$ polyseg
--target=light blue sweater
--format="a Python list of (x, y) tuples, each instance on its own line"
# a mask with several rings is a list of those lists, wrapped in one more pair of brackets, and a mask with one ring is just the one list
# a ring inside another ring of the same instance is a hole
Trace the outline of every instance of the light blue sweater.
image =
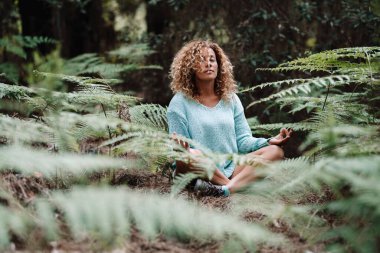
[[(235, 93), (229, 101), (220, 100), (218, 104), (211, 108), (199, 103), (193, 99), (187, 98), (183, 93), (177, 93), (172, 99), (169, 105), (167, 113), (169, 128), (169, 133), (177, 132), (175, 133), (194, 140), (213, 151), (221, 154), (236, 153), (245, 154), (269, 145), (267, 139), (263, 138), (253, 138), (252, 134), (244, 114), (244, 110), (240, 100)], [(226, 161), (224, 164), (218, 167), (225, 176), (230, 177), (234, 171), (235, 165), (230, 161)]]

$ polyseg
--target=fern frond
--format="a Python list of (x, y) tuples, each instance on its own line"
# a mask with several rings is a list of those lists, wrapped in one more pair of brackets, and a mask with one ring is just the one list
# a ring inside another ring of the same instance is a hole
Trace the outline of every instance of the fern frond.
[[(379, 176), (379, 155), (375, 156), (367, 156), (351, 158), (339, 158), (333, 157), (321, 159), (314, 164), (309, 163), (306, 159), (291, 161), (290, 166), (283, 162), (270, 165), (268, 169), (263, 175), (267, 175), (268, 182), (251, 186), (251, 191), (269, 193), (273, 195), (280, 195), (289, 198), (300, 197), (295, 193), (300, 193), (304, 196), (307, 191), (319, 191), (327, 185), (337, 190), (342, 186), (343, 181), (347, 182), (351, 185), (357, 187), (357, 193), (362, 194), (363, 187), (370, 192), (378, 191), (380, 189), (374, 188), (370, 182), (375, 182)], [(282, 166), (283, 169), (273, 168), (277, 166)]]
[(300, 84), (280, 91), (280, 92), (273, 94), (268, 97), (259, 100), (251, 103), (246, 107), (248, 108), (256, 104), (271, 100), (275, 98), (279, 98), (287, 96), (292, 95), (298, 94), (300, 92), (307, 94), (311, 93), (312, 89), (311, 90), (311, 85), (316, 86), (322, 88), (324, 88), (330, 85), (332, 86), (336, 86), (348, 84), (348, 83), (353, 82), (349, 76), (345, 75), (336, 76), (332, 76), (322, 77), (313, 78), (306, 82), (304, 82)]
[(22, 86), (12, 85), (1, 83), (0, 84), (0, 99), (3, 98), (7, 98), (12, 99), (19, 100), (23, 98), (27, 98), (32, 95), (36, 93), (30, 88)]
[(21, 58), (26, 59), (27, 56), (25, 51), (19, 41), (18, 43), (14, 38), (6, 37), (0, 39), (0, 47), (4, 47), (7, 51), (8, 52), (17, 56)]
[(275, 132), (278, 133), (278, 131), (282, 128), (290, 128), (294, 130), (295, 131), (310, 131), (316, 128), (317, 124), (313, 122), (308, 122), (304, 121), (306, 122), (288, 123), (283, 123), (263, 124), (258, 125), (256, 124), (249, 124), (252, 131), (254, 133), (258, 135), (261, 134), (267, 135), (271, 135)]
[(378, 133), (378, 127), (374, 126), (339, 125), (334, 126), (334, 122), (326, 122), (326, 124), (330, 123), (332, 125), (326, 125), (317, 129), (309, 135), (308, 140), (304, 142), (301, 148), (305, 148), (312, 143), (318, 143), (318, 152), (325, 150), (337, 156), (342, 156), (370, 154), (380, 154), (380, 148), (378, 144), (380, 137)]
[(179, 194), (191, 181), (199, 177), (199, 175), (194, 173), (184, 173), (186, 174), (182, 174), (176, 175), (173, 181), (173, 185), (171, 187), (171, 196), (175, 196)]
[(241, 93), (249, 91), (254, 91), (258, 89), (262, 89), (266, 87), (273, 87), (278, 88), (285, 84), (288, 85), (297, 83), (298, 84), (310, 81), (310, 79), (290, 79), (288, 80), (284, 80), (272, 82), (268, 82), (249, 88), (242, 90), (238, 93)]
[(65, 124), (60, 124), (61, 122), (65, 120), (64, 118), (59, 115), (54, 115), (46, 119), (47, 123), (53, 130), (53, 139), (54, 147), (58, 149), (59, 151), (72, 152), (79, 152), (79, 144), (72, 134), (71, 133), (69, 129), (65, 128)]
[(1, 216), (0, 223), (0, 249), (4, 249), (9, 245), (11, 240), (10, 235), (13, 234), (20, 236), (22, 238), (27, 238), (27, 233), (30, 228), (33, 224), (33, 223), (25, 213), (15, 212), (13, 209), (7, 208), (0, 204), (0, 218)]
[(38, 36), (28, 36), (14, 35), (9, 37), (1, 38), (0, 41), (0, 47), (4, 47), (7, 51), (22, 58), (26, 59), (26, 53), (23, 48), (36, 48), (38, 45), (43, 44), (51, 44), (56, 43), (56, 41), (52, 39), (46, 37)]
[[(100, 75), (106, 77), (113, 77), (119, 75), (120, 73), (144, 69), (157, 69), (161, 70), (163, 67), (156, 65), (143, 65), (143, 59), (152, 52), (146, 44), (138, 44), (132, 45), (124, 46), (118, 49), (108, 52), (107, 55), (111, 57), (104, 58), (96, 54), (90, 53), (80, 55), (74, 58), (67, 61), (64, 66), (64, 73), (72, 75)], [(114, 60), (121, 61), (120, 60), (124, 63), (109, 63), (106, 58), (112, 58), (111, 60), (116, 61)]]
[[(278, 227), (286, 226), (287, 230), (296, 231), (304, 238), (314, 241), (324, 234), (329, 228), (325, 221), (320, 217), (316, 215), (322, 208), (315, 203), (309, 204), (299, 204), (312, 189), (306, 180), (311, 175), (310, 171), (312, 166), (307, 157), (298, 157), (300, 158), (291, 159), (269, 164), (261, 168), (256, 168), (255, 173), (264, 180), (257, 180), (251, 184), (243, 191), (244, 195), (238, 196), (233, 199), (232, 212), (237, 212), (243, 215), (247, 212), (254, 212), (258, 217), (258, 222), (266, 225), (273, 224)], [(292, 190), (288, 191), (289, 186)]]
[[(247, 191), (256, 195), (244, 197), (240, 203), (236, 203), (236, 207), (255, 211), (263, 215), (264, 221), (280, 217), (290, 226), (299, 231), (308, 238), (314, 238), (314, 240), (326, 240), (326, 231), (330, 231), (328, 238), (338, 235), (350, 242), (355, 241), (343, 232), (347, 229), (352, 229), (353, 234), (366, 234), (365, 239), (360, 240), (367, 245), (374, 245), (373, 236), (378, 230), (379, 215), (377, 211), (380, 207), (376, 197), (380, 192), (377, 182), (380, 178), (380, 157), (376, 155), (362, 157), (342, 158), (333, 157), (322, 158), (314, 164), (304, 158), (294, 159), (268, 165), (264, 170), (257, 170), (265, 176), (265, 180), (253, 183)], [(326, 202), (316, 206), (315, 199), (310, 205), (294, 206), (304, 199), (307, 194), (313, 192), (316, 198), (325, 191), (327, 185), (336, 194), (334, 199), (329, 198)], [(344, 219), (344, 222), (331, 229), (324, 224), (315, 214), (320, 211), (331, 212)], [(345, 199), (346, 192), (342, 194), (342, 187), (349, 187), (350, 197)], [(316, 228), (320, 234), (316, 237), (309, 233), (309, 227), (313, 232)], [(364, 226), (357, 226), (357, 219), (362, 221)], [(249, 206), (245, 204), (254, 202), (259, 204)], [(278, 208), (271, 209), (275, 207), (269, 203), (275, 203)], [(311, 224), (307, 219), (313, 219)], [(363, 220), (363, 213), (367, 214)], [(287, 207), (290, 203), (294, 204)]]
[[(182, 239), (193, 238), (201, 240), (207, 238), (221, 240), (227, 235), (232, 236), (244, 244), (250, 247), (257, 243), (278, 244), (283, 242), (282, 238), (256, 225), (246, 223), (233, 216), (229, 216), (195, 206), (180, 199), (167, 198), (153, 194), (135, 193), (122, 188), (116, 189), (87, 187), (89, 188), (76, 188), (65, 194), (58, 192), (53, 194), (49, 202), (52, 212), (56, 207), (63, 213), (64, 219), (69, 228), (72, 235), (76, 238), (83, 238), (87, 235), (94, 235), (102, 239), (109, 240), (118, 235), (123, 236), (128, 235), (132, 222), (146, 237), (153, 238), (162, 233)], [(45, 218), (40, 216), (41, 221)]]
[(13, 63), (9, 62), (3, 62), (5, 63), (0, 63), (0, 76), (1, 82), (4, 82), (10, 84), (15, 84), (18, 82), (19, 78), (19, 70), (17, 65)]
[(145, 43), (135, 43), (137, 44), (125, 45), (124, 45), (120, 47), (119, 48), (108, 52), (108, 55), (119, 58), (120, 59), (126, 60), (128, 62), (140, 62), (147, 56), (155, 52), (149, 48), (149, 45)]
[(143, 105), (139, 105), (132, 107), (131, 107), (129, 111), (132, 123), (136, 123), (138, 124), (150, 126), (166, 132), (168, 131), (168, 124), (166, 114), (166, 108), (163, 107), (159, 105), (149, 104), (145, 104)]
[(331, 108), (332, 113), (343, 122), (350, 123), (362, 123), (366, 124), (375, 123), (376, 119), (371, 115), (369, 106), (362, 102), (362, 97), (366, 95), (362, 93), (351, 94), (349, 93), (345, 93), (340, 95), (332, 94), (327, 98), (317, 97), (287, 97), (276, 99), (276, 103), (280, 104), (281, 109), (286, 106), (289, 106), (293, 108), (288, 112), (293, 113), (303, 110), (306, 110), (308, 113), (313, 112), (314, 116), (311, 119), (315, 119), (316, 115), (325, 114), (325, 113), (321, 108), (326, 107)]
[(51, 178), (56, 176), (58, 172), (64, 175), (84, 175), (84, 173), (109, 169), (114, 169), (123, 167), (126, 165), (130, 164), (129, 161), (108, 157), (89, 155), (82, 155), (70, 153), (60, 153), (58, 154), (41, 150), (36, 150), (20, 146), (11, 145), (13, 146), (2, 146), (0, 149), (0, 160), (2, 161), (0, 165), (0, 170), (13, 170), (30, 175), (36, 172), (40, 172), (47, 177)]
[[(102, 76), (107, 78), (116, 76), (125, 69), (131, 66), (128, 65), (111, 63), (106, 62), (104, 58), (94, 53), (88, 53), (77, 56), (65, 62), (63, 73), (70, 75), (93, 76)], [(120, 83), (121, 80), (115, 79), (115, 82), (110, 83), (111, 85), (115, 83)]]
[[(254, 213), (258, 217), (256, 222), (263, 225), (281, 228), (282, 227), (297, 233), (301, 236), (311, 241), (314, 241), (320, 237), (322, 237), (325, 232), (329, 230), (329, 227), (323, 219), (316, 215), (316, 211), (313, 206), (303, 205), (294, 205), (285, 200), (280, 199), (267, 194), (257, 194), (243, 195), (235, 197), (231, 206), (233, 207), (232, 212), (237, 213), (241, 213), (241, 215), (245, 215), (248, 213)], [(293, 250), (291, 245), (286, 245), (287, 250)]]
[(53, 44), (57, 43), (57, 41), (53, 39), (47, 37), (37, 36), (23, 36), (15, 35), (17, 36), (13, 36), (19, 41), (22, 42), (22, 46), (29, 48), (36, 48), (38, 45), (43, 44)]
[(86, 77), (76, 76), (72, 75), (60, 74), (51, 73), (35, 70), (32, 72), (36, 75), (46, 78), (52, 78), (61, 80), (76, 84), (82, 87), (88, 87), (90, 91), (91, 90), (103, 90), (108, 90), (110, 89), (109, 84), (116, 83), (120, 81), (121, 80), (115, 79), (105, 79)]
[(50, 122), (55, 121), (59, 122), (59, 126), (63, 129), (67, 129), (74, 138), (79, 141), (87, 139), (96, 138), (109, 138), (109, 130), (112, 135), (120, 134), (119, 125), (123, 123), (124, 121), (115, 117), (116, 116), (111, 114), (113, 113), (107, 112), (107, 117), (105, 117), (103, 113), (97, 114), (91, 114), (81, 115), (74, 113), (65, 112), (61, 112), (58, 119), (54, 117), (50, 116), (45, 118), (45, 120)]
[(22, 120), (4, 115), (0, 114), (0, 136), (4, 137), (11, 143), (52, 143), (53, 130), (49, 127), (47, 125), (30, 120)]
[(67, 93), (66, 98), (67, 104), (64, 104), (65, 107), (73, 109), (78, 108), (72, 105), (82, 105), (81, 110), (85, 109), (90, 110), (89, 106), (99, 105), (102, 104), (108, 108), (116, 108), (120, 103), (131, 105), (135, 104), (137, 102), (138, 98), (128, 95), (115, 94), (111, 93), (104, 93), (98, 92), (100, 93), (86, 92), (75, 92), (71, 93)]
[[(324, 71), (330, 73), (343, 74), (342, 70), (353, 69), (351, 70), (360, 69), (368, 69), (368, 65), (358, 63), (350, 62), (345, 59), (357, 59), (359, 58), (365, 61), (370, 61), (374, 58), (378, 58), (380, 49), (379, 47), (356, 47), (352, 48), (342, 48), (333, 50), (325, 51), (315, 54), (309, 56), (304, 58), (300, 58), (292, 61), (281, 64), (275, 68), (261, 68), (257, 70), (274, 71), (288, 71), (292, 70), (309, 71)], [(343, 73), (346, 74), (347, 72)]]
[[(293, 198), (298, 198), (298, 195), (286, 195), (285, 187), (293, 186), (298, 182), (302, 182), (307, 184), (307, 180), (303, 180), (303, 176), (305, 173), (309, 176), (311, 167), (310, 158), (302, 156), (297, 158), (289, 159), (273, 163), (266, 164), (262, 169), (257, 169), (256, 173), (262, 177), (265, 177), (265, 180), (252, 183), (246, 191), (247, 192), (258, 194), (265, 196), (269, 195), (273, 197), (277, 195), (285, 196), (289, 200)], [(305, 189), (298, 191), (305, 195)], [(292, 194), (296, 193), (298, 189), (294, 189), (294, 193), (293, 191)]]

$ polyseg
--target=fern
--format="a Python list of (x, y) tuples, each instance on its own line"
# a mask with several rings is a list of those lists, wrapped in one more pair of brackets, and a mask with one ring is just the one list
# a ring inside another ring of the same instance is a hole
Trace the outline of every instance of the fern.
[[(100, 138), (109, 138), (109, 133), (114, 136), (121, 133), (119, 125), (125, 122), (120, 119), (116, 118), (117, 117), (110, 112), (107, 112), (107, 117), (105, 117), (103, 113), (97, 114), (92, 114), (80, 115), (75, 113), (61, 112), (59, 119), (59, 124), (61, 128), (67, 129), (74, 138), (78, 141), (89, 139)], [(51, 120), (55, 120), (53, 117)]]
[[(380, 54), (380, 47), (363, 47), (332, 50), (323, 52), (282, 64), (276, 68), (259, 70), (272, 71), (283, 71), (296, 70), (308, 72), (317, 71), (324, 71), (328, 76), (305, 79), (294, 79), (262, 84), (243, 91), (251, 91), (268, 87), (279, 88), (286, 85), (291, 86), (258, 101), (253, 102), (249, 106), (263, 102), (279, 104), (281, 109), (290, 108), (290, 112), (306, 111), (306, 120), (296, 123), (281, 123), (260, 125), (256, 120), (251, 120), (250, 126), (255, 133), (264, 131), (269, 132), (284, 127), (288, 127), (301, 131), (309, 131), (309, 136), (301, 147), (308, 159), (294, 159), (266, 165), (261, 169), (256, 169), (256, 174), (266, 179), (254, 183), (247, 190), (251, 196), (238, 203), (238, 207), (260, 213), (265, 221), (269, 221), (276, 225), (276, 218), (285, 223), (314, 243), (330, 240), (327, 244), (343, 252), (349, 251), (362, 252), (376, 252), (380, 218), (377, 211), (380, 207), (377, 197), (379, 189), (376, 185), (380, 175), (379, 160), (379, 119), (375, 104), (377, 100), (380, 66), (379, 62)], [(323, 219), (326, 213), (340, 220), (331, 228)], [(261, 204), (252, 208), (244, 204), (252, 201)], [(313, 196), (312, 201), (308, 200), (308, 196)]]
[[(154, 69), (161, 70), (163, 67), (156, 65), (142, 65), (144, 57), (152, 53), (147, 44), (135, 44), (119, 47), (121, 48), (107, 52), (107, 57), (102, 57), (96, 54), (92, 53), (83, 54), (69, 60), (65, 63), (63, 72), (70, 75), (84, 75), (88, 76), (99, 75), (110, 78), (126, 72), (147, 69)], [(110, 63), (109, 60), (118, 61), (123, 63)]]
[[(119, 126), (126, 133), (103, 143), (100, 147), (110, 145), (114, 145), (112, 149), (113, 149), (116, 155), (132, 152), (132, 153), (139, 154), (144, 157), (158, 158), (164, 156), (170, 159), (188, 161), (189, 159), (193, 159), (193, 156), (187, 152), (179, 145), (175, 143), (167, 133), (155, 130), (154, 128), (150, 128), (146, 126), (130, 124), (124, 124)], [(211, 174), (215, 167), (215, 162), (211, 159), (205, 159), (205, 164), (201, 166)], [(192, 140), (186, 140), (191, 143), (199, 146), (199, 144), (195, 144)], [(211, 155), (208, 151), (206, 154)]]
[(0, 114), (0, 136), (7, 139), (11, 143), (51, 143), (52, 141), (51, 136), (52, 138), (52, 129), (44, 124), (39, 123), (35, 121), (27, 120), (22, 120), (14, 118)]
[(23, 98), (27, 98), (33, 94), (34, 94), (33, 90), (29, 88), (21, 86), (12, 85), (1, 83), (0, 84), (0, 98), (7, 98), (12, 99), (19, 100)]
[(142, 62), (145, 56), (146, 56), (151, 54), (155, 52), (149, 48), (148, 44), (144, 43), (142, 43), (138, 44), (124, 45), (117, 49), (108, 52), (108, 55), (119, 58), (120, 59), (126, 60), (128, 62)]
[(13, 36), (2, 38), (0, 40), (0, 47), (4, 47), (6, 51), (25, 59), (26, 59), (26, 53), (23, 48), (36, 48), (38, 45), (43, 44), (49, 44), (56, 43), (56, 41), (52, 39), (44, 37), (38, 36), (27, 36), (13, 35)]
[[(378, 127), (365, 126), (345, 125), (340, 125), (336, 126), (332, 126), (327, 128), (321, 128), (311, 133), (308, 139), (301, 147), (304, 148), (311, 144), (311, 143), (318, 142), (318, 152), (325, 150), (337, 156), (358, 155), (369, 154), (374, 153), (372, 154), (380, 153), (380, 148), (378, 144), (380, 137), (378, 133)], [(312, 149), (310, 152), (311, 153), (315, 152)]]
[(109, 84), (121, 81), (117, 79), (103, 79), (87, 77), (75, 76), (71, 75), (59, 74), (50, 73), (46, 72), (42, 72), (35, 70), (34, 72), (35, 74), (45, 78), (54, 78), (58, 79), (72, 83), (79, 85), (82, 85), (83, 87), (90, 86), (91, 90), (102, 89), (109, 89)]
[[(379, 217), (378, 211), (379, 203), (376, 197), (379, 193), (380, 188), (376, 186), (380, 175), (380, 159), (378, 155), (365, 156), (349, 158), (345, 157), (341, 158), (333, 157), (322, 158), (315, 163), (301, 158), (281, 162), (269, 165), (265, 170), (258, 170), (267, 179), (251, 185), (247, 191), (255, 194), (251, 196), (244, 197), (236, 203), (238, 209), (256, 211), (264, 216), (263, 223), (279, 219), (295, 229), (314, 242), (329, 238), (336, 247), (341, 247), (334, 239), (337, 235), (348, 243), (350, 247), (360, 252), (375, 252), (376, 243), (375, 236), (379, 231), (378, 227)], [(327, 185), (335, 195), (334, 198), (316, 205), (316, 200), (309, 204), (299, 206), (299, 201), (304, 202), (307, 195), (312, 194), (320, 195), (322, 200)], [(332, 229), (326, 223), (315, 215), (321, 212), (332, 213), (342, 218), (344, 222), (337, 223)], [(342, 187), (349, 186), (349, 198)], [(252, 207), (246, 204), (253, 201), (260, 204)], [(360, 237), (351, 237), (357, 233)], [(364, 212), (366, 216), (362, 217)]]
[(251, 129), (255, 135), (263, 134), (266, 135), (271, 135), (278, 132), (281, 128), (289, 128), (294, 130), (295, 131), (309, 131), (314, 129), (318, 126), (315, 123), (311, 122), (299, 122), (295, 123), (281, 123), (265, 124), (255, 125), (249, 124)]
[[(368, 104), (368, 102), (362, 101), (352, 92), (346, 92), (347, 88), (352, 84), (356, 85), (354, 91), (358, 90), (363, 93), (373, 96), (377, 88), (373, 85), (378, 83), (378, 79), (377, 74), (380, 70), (379, 57), (379, 47), (363, 47), (361, 48), (348, 48), (326, 51), (285, 63), (276, 68), (268, 69), (258, 69), (268, 71), (286, 71), (291, 70), (312, 71), (316, 70), (320, 71), (324, 71), (331, 74), (327, 76), (308, 79), (294, 79), (267, 83), (245, 90), (246, 91), (272, 86), (279, 87), (284, 84), (292, 85), (290, 88), (284, 89), (267, 97), (254, 102), (248, 105), (249, 107), (259, 103), (271, 101), (275, 99), (277, 103), (281, 103), (283, 106), (291, 103), (293, 113), (305, 109), (310, 112), (320, 106), (324, 109), (325, 105), (329, 104), (340, 109), (340, 113), (355, 114), (355, 120), (363, 122), (368, 122), (365, 118), (369, 116), (367, 108), (364, 106), (359, 110), (358, 106)], [(297, 94), (301, 92), (307, 94), (319, 95), (317, 91), (322, 90), (319, 88), (327, 88), (326, 94), (310, 99), (306, 100)], [(355, 105), (350, 108), (349, 104), (355, 99)], [(349, 102), (344, 105), (340, 103), (345, 100)], [(341, 93), (339, 96), (333, 93)], [(364, 117), (363, 113), (367, 114)], [(305, 105), (304, 101), (307, 101)]]
[[(66, 98), (67, 104), (64, 105), (68, 108), (70, 108), (90, 111), (93, 106), (102, 104), (109, 108), (117, 108), (120, 103), (132, 105), (137, 101), (136, 97), (131, 96), (127, 95), (122, 95), (109, 93), (79, 92), (75, 92), (67, 94)], [(79, 105), (83, 107), (78, 108)]]
[(280, 91), (280, 92), (273, 94), (268, 97), (259, 100), (251, 103), (246, 107), (248, 108), (256, 104), (271, 100), (275, 98), (280, 98), (285, 96), (298, 94), (300, 92), (307, 94), (311, 93), (312, 89), (311, 90), (311, 85), (314, 85), (320, 88), (323, 87), (334, 86), (345, 85), (351, 82), (350, 77), (345, 75), (341, 76), (330, 76), (318, 78), (314, 78), (307, 81), (304, 81), (300, 84)]
[(83, 175), (87, 172), (98, 171), (109, 169), (115, 169), (123, 167), (126, 165), (133, 165), (133, 163), (127, 164), (130, 162), (120, 159), (118, 159), (105, 156), (83, 155), (68, 153), (61, 153), (57, 154), (43, 150), (37, 150), (19, 146), (4, 146), (0, 148), (0, 160), (2, 161), (0, 165), (0, 170), (14, 170), (29, 175), (31, 175), (38, 172), (49, 178), (56, 177), (58, 172), (63, 175)]
[(4, 82), (10, 84), (14, 84), (18, 82), (19, 76), (19, 72), (17, 64), (6, 62), (4, 63), (0, 63), (0, 76), (1, 82)]
[(20, 236), (18, 237), (24, 238), (27, 236), (27, 232), (32, 224), (32, 223), (28, 217), (25, 213), (15, 213), (14, 211), (4, 207), (4, 206), (0, 205), (0, 214), (2, 218), (0, 220), (0, 248), (4, 248), (9, 245), (10, 241), (10, 234), (14, 234)]
[(380, 56), (379, 51), (380, 51), (379, 47), (356, 47), (352, 48), (343, 48), (332, 50), (310, 55), (309, 57), (302, 58), (281, 64), (275, 68), (262, 68), (257, 70), (276, 71), (287, 71), (291, 70), (310, 71), (324, 71), (332, 74), (341, 73), (342, 71), (347, 73), (348, 68), (352, 70), (359, 69), (367, 69), (369, 65), (365, 64), (359, 64), (350, 62), (344, 60), (348, 58), (361, 59), (367, 61)]
[(174, 196), (180, 193), (190, 182), (199, 177), (199, 175), (194, 173), (187, 173), (185, 174), (180, 174), (175, 177), (174, 180), (173, 184), (171, 188), (171, 196)]
[(278, 88), (284, 84), (289, 85), (293, 84), (298, 83), (298, 84), (310, 81), (310, 79), (288, 79), (290, 80), (285, 80), (273, 82), (269, 82), (258, 85), (255, 86), (247, 89), (241, 90), (240, 93), (251, 91), (252, 92), (258, 89), (262, 89), (266, 87), (273, 87)]
[[(200, 240), (207, 238), (221, 240), (227, 235), (231, 235), (246, 245), (252, 247), (255, 243), (262, 242), (273, 244), (281, 243), (281, 237), (272, 234), (257, 226), (243, 222), (232, 216), (228, 216), (212, 211), (202, 209), (180, 199), (171, 199), (151, 194), (136, 193), (124, 189), (94, 188), (89, 187), (84, 189), (77, 188), (66, 194), (58, 192), (53, 195), (45, 209), (46, 214), (50, 205), (51, 213), (55, 207), (62, 211), (65, 220), (73, 236), (78, 239), (90, 234), (103, 239), (112, 239), (116, 236), (126, 236), (132, 223), (147, 237), (153, 238), (162, 233), (182, 239), (191, 238), (196, 238)], [(40, 216), (41, 221), (45, 218)]]
[[(290, 113), (295, 113), (305, 109), (309, 112), (314, 111), (317, 109), (322, 108), (325, 103), (330, 105), (335, 108), (335, 112), (341, 111), (344, 112), (350, 111), (351, 114), (353, 109), (365, 110), (368, 109), (365, 105), (360, 104), (360, 100), (364, 94), (360, 93), (349, 93), (347, 94), (331, 94), (326, 100), (326, 98), (311, 96), (305, 96), (285, 97), (276, 99), (276, 103), (281, 105), (279, 109), (283, 109), (286, 106), (292, 106)], [(353, 101), (355, 103), (353, 106)], [(356, 107), (360, 106), (360, 108)]]
[[(266, 225), (270, 224), (276, 227), (285, 227), (299, 233), (302, 237), (311, 242), (319, 238), (329, 229), (328, 225), (324, 219), (316, 215), (321, 209), (317, 204), (299, 204), (311, 190), (307, 180), (302, 181), (304, 174), (311, 175), (310, 170), (311, 165), (307, 157), (301, 157), (293, 159), (289, 159), (279, 162), (268, 164), (262, 168), (257, 168), (255, 172), (259, 178), (263, 178), (263, 180), (256, 181), (243, 191), (244, 195), (239, 196), (233, 200), (232, 211), (244, 214), (247, 212), (251, 213), (253, 212), (258, 215), (258, 222)], [(284, 185), (291, 185), (293, 191), (287, 191)], [(299, 188), (293, 187), (297, 181)]]
[(140, 105), (132, 107), (129, 111), (131, 119), (132, 122), (135, 123), (150, 126), (166, 132), (168, 131), (168, 124), (166, 116), (166, 108), (163, 107), (158, 105), (148, 104), (143, 104), (145, 105)]
[(95, 110), (94, 106), (99, 105), (109, 108), (116, 108), (121, 104), (133, 105), (137, 102), (137, 98), (133, 96), (117, 94), (106, 84), (89, 84), (88, 81), (74, 76), (57, 75), (64, 80), (70, 80), (77, 83), (80, 90), (79, 92), (66, 93), (60, 92), (54, 92), (41, 88), (28, 88), (20, 86), (10, 85), (0, 83), (0, 96), (12, 99), (14, 99), (26, 102), (35, 109), (47, 110), (52, 109), (56, 110), (59, 109), (75, 111), (81, 111), (92, 112)]

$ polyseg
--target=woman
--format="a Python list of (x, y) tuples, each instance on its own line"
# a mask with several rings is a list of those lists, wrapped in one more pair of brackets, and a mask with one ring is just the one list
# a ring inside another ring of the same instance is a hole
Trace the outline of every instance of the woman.
[[(220, 153), (240, 153), (257, 156), (270, 161), (275, 161), (283, 158), (283, 150), (278, 146), (285, 143), (290, 137), (292, 130), (281, 129), (280, 134), (273, 138), (269, 139), (253, 137), (244, 114), (244, 109), (236, 93), (236, 83), (233, 76), (233, 68), (228, 58), (223, 51), (216, 43), (198, 40), (190, 42), (183, 46), (176, 55), (171, 66), (170, 75), (172, 81), (170, 85), (175, 95), (170, 102), (167, 114), (169, 126), (169, 131), (175, 139), (177, 134), (194, 140), (213, 151)], [(196, 182), (195, 189), (211, 195), (222, 195), (227, 196), (248, 184), (255, 179), (254, 167), (248, 165), (236, 166), (231, 161), (227, 161), (216, 169), (210, 183), (200, 180)], [(186, 173), (192, 169), (192, 165), (181, 162), (176, 162), (176, 173)], [(191, 149), (187, 143), (181, 141), (181, 145), (194, 154), (201, 154), (200, 150)]]

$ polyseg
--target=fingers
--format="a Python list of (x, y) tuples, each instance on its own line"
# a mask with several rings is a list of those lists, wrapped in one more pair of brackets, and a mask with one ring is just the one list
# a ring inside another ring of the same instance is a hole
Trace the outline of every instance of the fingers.
[(269, 143), (273, 145), (282, 145), (286, 143), (289, 139), (291, 136), (293, 132), (293, 130), (289, 128), (289, 130), (285, 128), (282, 128), (280, 131), (280, 132), (276, 137), (271, 139)]
[(282, 144), (286, 143), (290, 138), (293, 132), (294, 131), (290, 128), (289, 130), (285, 128), (284, 127), (284, 132), (283, 130), (284, 135), (284, 139), (282, 140)]
[(290, 127), (289, 130), (285, 128), (282, 128), (280, 131), (280, 133), (281, 137), (285, 138), (289, 138), (293, 132), (293, 131)]
[(182, 146), (183, 148), (188, 149), (189, 149), (189, 145), (186, 141), (178, 139), (177, 136), (176, 132), (173, 132), (172, 137), (173, 140), (177, 142), (176, 143)]
[(280, 134), (282, 138), (284, 138), (288, 136), (289, 135), (289, 131), (285, 128), (283, 128), (280, 130)]
[(182, 142), (184, 143), (181, 144), (185, 149), (189, 149), (189, 144), (187, 142), (183, 141)]

